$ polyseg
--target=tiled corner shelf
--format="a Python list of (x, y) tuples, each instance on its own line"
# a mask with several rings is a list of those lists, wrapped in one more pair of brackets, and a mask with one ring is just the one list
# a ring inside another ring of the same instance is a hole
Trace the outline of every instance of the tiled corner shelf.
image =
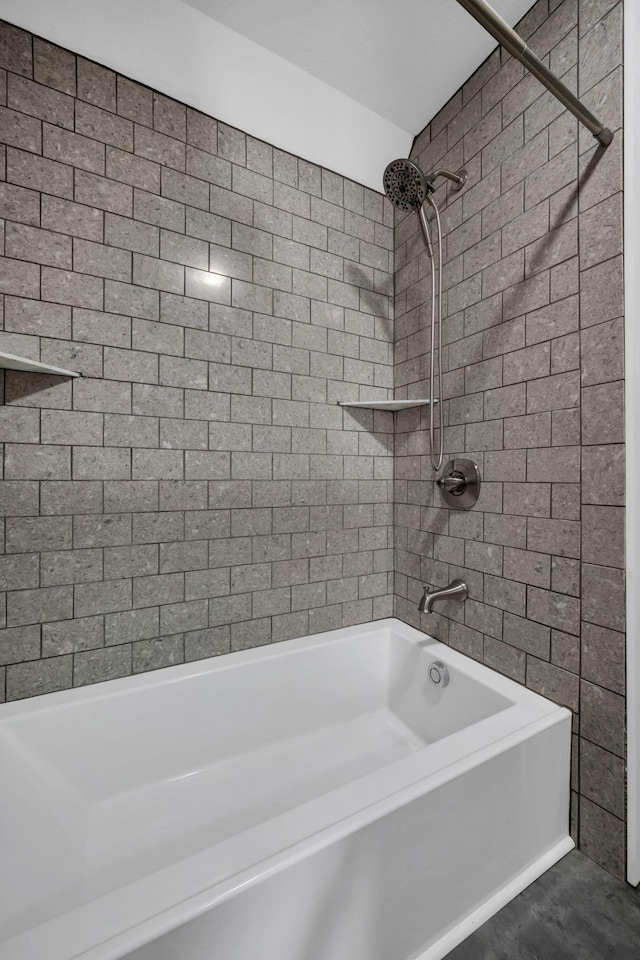
[(0, 351), (0, 368), (26, 372), (33, 372), (73, 378), (80, 377), (80, 373), (31, 359), (21, 357)]
[[(404, 400), (382, 400), (360, 401), (338, 401), (338, 405), (345, 407), (364, 408), (378, 410), (395, 411), (430, 405), (430, 399), (406, 399)], [(436, 404), (439, 401), (435, 400)]]

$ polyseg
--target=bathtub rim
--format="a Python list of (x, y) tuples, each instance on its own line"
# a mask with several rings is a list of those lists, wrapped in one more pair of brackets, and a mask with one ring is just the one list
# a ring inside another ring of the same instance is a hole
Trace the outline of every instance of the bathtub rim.
[[(196, 918), (237, 893), (294, 864), (445, 783), (458, 778), (498, 754), (555, 725), (570, 726), (570, 712), (394, 618), (373, 622), (237, 653), (236, 663), (261, 659), (269, 654), (281, 656), (309, 646), (342, 641), (379, 629), (391, 629), (417, 644), (426, 640), (435, 657), (462, 669), (481, 683), (496, 689), (512, 703), (506, 709), (429, 745), (430, 754), (443, 753), (453, 741), (461, 742), (470, 729), (483, 734), (482, 742), (425, 774), (413, 771), (417, 754), (404, 758), (229, 839), (144, 876), (47, 920), (0, 944), (0, 960), (24, 960), (40, 954), (45, 943), (50, 960), (115, 960)], [(104, 683), (68, 691), (7, 705), (16, 716), (31, 710), (63, 705), (93, 697), (96, 686), (102, 698), (118, 694), (114, 688), (162, 685), (218, 669), (232, 668), (216, 658)], [(265, 856), (251, 855), (251, 862), (225, 877), (185, 893), (185, 887), (194, 887), (194, 873), (207, 874), (223, 844), (252, 846), (258, 838), (268, 848), (269, 834), (284, 820), (294, 837), (279, 843), (279, 848)], [(532, 865), (536, 877), (574, 845), (564, 836), (553, 849), (555, 858), (545, 866)], [(376, 780), (387, 779), (392, 768), (396, 783), (379, 787), (377, 794), (371, 789)], [(327, 815), (327, 798), (343, 809), (342, 815)], [(150, 907), (165, 900), (167, 887), (174, 889), (177, 880), (178, 890), (166, 905)], [(304, 822), (310, 813), (325, 823), (311, 828)], [(415, 960), (436, 960), (445, 954), (427, 952)], [(83, 937), (83, 932), (101, 926), (113, 929)], [(505, 893), (494, 912), (519, 891)], [(113, 918), (130, 915), (114, 929)], [(355, 802), (356, 794), (363, 794), (363, 801)], [(135, 900), (147, 901), (146, 910)], [(98, 916), (106, 908), (108, 919)], [(348, 804), (345, 791), (350, 791)]]
[[(149, 671), (3, 703), (0, 707), (0, 723), (12, 721), (30, 713), (76, 705), (88, 700), (109, 700), (118, 695), (133, 693), (141, 689), (175, 685), (200, 675), (238, 669), (243, 664), (290, 656), (297, 652), (329, 644), (338, 644), (364, 635), (374, 630), (391, 630), (410, 642), (432, 645), (437, 657), (484, 686), (489, 686), (510, 701), (528, 704), (542, 712), (557, 709), (557, 705), (513, 680), (396, 618), (383, 618), (377, 620), (268, 644), (180, 664), (172, 665)], [(487, 683), (487, 675), (491, 675), (491, 684)], [(519, 695), (514, 700), (516, 689)]]

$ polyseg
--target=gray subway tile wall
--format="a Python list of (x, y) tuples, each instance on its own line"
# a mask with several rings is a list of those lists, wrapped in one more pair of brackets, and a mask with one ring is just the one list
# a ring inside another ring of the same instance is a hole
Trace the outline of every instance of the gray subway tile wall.
[[(291, 155), (8, 24), (0, 24), (0, 113), (2, 120), (0, 294), (4, 294), (0, 349), (82, 371), (78, 381), (7, 371), (3, 378), (0, 590), (0, 701), (29, 697), (395, 614), (574, 711), (572, 827), (583, 851), (620, 876), (624, 869), (624, 508), (621, 127), (622, 122), (621, 1), (539, 0), (517, 29), (617, 135), (604, 152), (517, 62), (497, 49), (416, 139), (413, 153), (423, 168), (467, 166), (470, 179), (461, 194), (438, 188), (444, 231), (444, 403), (446, 455), (469, 454), (480, 463), (484, 479), (478, 507), (466, 514), (448, 510), (438, 497), (428, 459), (428, 413), (340, 409), (337, 400), (428, 396), (429, 265), (415, 217), (396, 216), (383, 195)], [(458, 575), (469, 583), (469, 600), (420, 619), (416, 607), (423, 584), (442, 585)]]
[[(434, 486), (428, 455), (428, 413), (414, 410), (397, 414), (395, 499), (396, 615), (572, 710), (575, 736), (572, 787), (572, 830), (583, 851), (622, 878), (625, 864), (624, 785), (624, 518), (622, 188), (622, 2), (538, 1), (516, 29), (617, 134), (606, 152), (508, 53), (497, 49), (416, 139), (412, 153), (423, 169), (467, 167), (470, 179), (459, 194), (443, 183), (436, 191), (444, 226), (444, 457), (467, 454), (482, 466), (483, 486), (477, 508), (466, 515), (447, 509)], [(415, 216), (396, 214), (395, 384), (397, 397), (425, 395), (428, 385), (429, 264)], [(471, 599), (463, 607), (447, 604), (436, 617), (419, 616), (416, 607), (423, 583), (441, 587), (456, 575), (469, 581)]]
[(341, 410), (338, 399), (388, 398), (393, 391), (393, 212), (381, 195), (262, 142), (4, 22), (0, 27), (0, 105), (2, 124), (0, 293), (4, 295), (0, 349), (81, 371), (81, 380), (4, 371), (0, 434), (3, 446), (0, 669), (0, 699), (13, 700), (114, 678), (393, 614), (393, 414)]

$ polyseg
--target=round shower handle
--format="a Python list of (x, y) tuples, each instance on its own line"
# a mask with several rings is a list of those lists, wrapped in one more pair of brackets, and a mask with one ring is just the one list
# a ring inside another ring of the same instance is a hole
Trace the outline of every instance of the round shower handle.
[(461, 495), (465, 490), (467, 481), (464, 475), (458, 471), (455, 471), (450, 474), (439, 478), (436, 482), (437, 486), (445, 490), (455, 496)]

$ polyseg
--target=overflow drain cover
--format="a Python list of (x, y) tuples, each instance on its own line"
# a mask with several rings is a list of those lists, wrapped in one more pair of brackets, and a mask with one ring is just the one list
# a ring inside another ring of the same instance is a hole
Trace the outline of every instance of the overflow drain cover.
[(449, 682), (449, 673), (447, 668), (442, 662), (433, 662), (429, 668), (429, 677), (434, 684), (445, 688)]

